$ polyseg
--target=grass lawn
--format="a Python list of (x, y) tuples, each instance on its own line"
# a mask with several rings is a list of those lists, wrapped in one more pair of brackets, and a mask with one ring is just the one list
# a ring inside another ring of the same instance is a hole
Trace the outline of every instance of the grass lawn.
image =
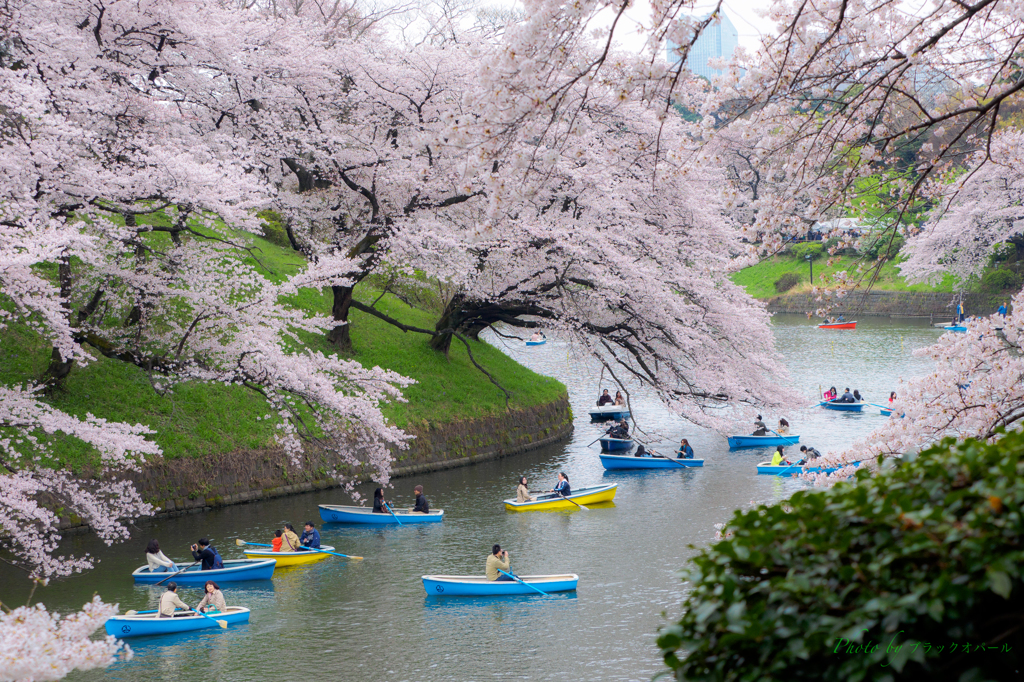
[[(49, 400), (55, 407), (80, 417), (88, 413), (110, 420), (145, 424), (157, 432), (154, 438), (167, 458), (192, 457), (274, 446), (274, 423), (269, 420), (256, 420), (269, 412), (261, 398), (244, 387), (190, 383), (177, 385), (172, 393), (161, 395), (154, 391), (147, 374), (135, 366), (98, 356), (89, 366), (73, 368), (62, 389)], [(353, 310), (350, 319), (355, 359), (365, 366), (378, 366), (393, 370), (418, 381), (403, 392), (408, 402), (385, 406), (385, 414), (401, 428), (486, 416), (505, 411), (504, 394), (471, 364), (464, 346), (455, 340), (448, 358), (428, 347), (428, 336), (404, 332), (372, 316)], [(527, 407), (553, 401), (566, 393), (566, 387), (556, 380), (536, 374), (484, 342), (471, 342), (475, 358), (512, 394), (511, 407)], [(49, 362), (50, 346), (27, 326), (10, 325), (0, 337), (0, 384), (19, 384), (41, 377)], [(303, 267), (303, 258), (291, 250), (255, 236), (252, 240), (260, 261), (271, 271), (264, 274), (275, 279)], [(413, 308), (388, 294), (377, 303), (378, 310), (409, 325), (432, 329), (437, 319), (432, 313)], [(95, 461), (95, 452), (75, 439), (61, 439), (54, 465), (80, 470)], [(288, 301), (312, 313), (330, 314), (330, 292), (306, 289)], [(305, 338), (309, 347), (330, 354), (338, 351), (321, 336)], [(370, 304), (379, 294), (369, 287), (355, 290), (358, 299)], [(167, 237), (157, 232), (153, 238)]]
[[(786, 255), (782, 255), (769, 258), (756, 265), (741, 270), (732, 275), (732, 280), (737, 284), (744, 287), (748, 293), (756, 298), (769, 298), (779, 295), (774, 285), (784, 274), (792, 272), (800, 276), (803, 281), (785, 293), (798, 293), (810, 291), (811, 287), (808, 262)], [(900, 275), (895, 262), (889, 261), (882, 266), (879, 277), (873, 285), (873, 290), (886, 291), (938, 292), (953, 292), (954, 279), (950, 274), (937, 286), (921, 284), (910, 285)], [(835, 259), (832, 265), (826, 265), (827, 260), (823, 258), (813, 261), (814, 280), (820, 285), (822, 275), (826, 275), (826, 281), (831, 281), (831, 276), (840, 271), (853, 271), (859, 264), (862, 268), (865, 286), (870, 279), (872, 264), (851, 256), (844, 256)]]

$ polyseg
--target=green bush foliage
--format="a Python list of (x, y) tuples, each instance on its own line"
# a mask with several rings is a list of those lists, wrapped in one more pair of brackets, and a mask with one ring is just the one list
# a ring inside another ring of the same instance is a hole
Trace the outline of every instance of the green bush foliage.
[(887, 254), (890, 258), (894, 258), (902, 248), (905, 243), (905, 239), (903, 235), (897, 233), (894, 237), (889, 231), (883, 231), (876, 235), (865, 237), (866, 245), (862, 248), (862, 252), (867, 258), (876, 259)]
[(286, 248), (291, 248), (291, 244), (280, 215), (274, 211), (270, 210), (263, 210), (256, 215), (261, 219), (261, 226), (264, 238), (276, 245)]
[(798, 274), (791, 272), (782, 275), (774, 284), (775, 290), (779, 293), (783, 293), (791, 289), (800, 283), (802, 279)]
[(723, 531), (725, 539), (699, 552), (682, 576), (691, 584), (680, 621), (662, 629), (658, 642), (665, 660), (678, 680), (783, 681), (1018, 680), (1024, 651), (1024, 456), (1024, 434), (1012, 433), (993, 445), (971, 440), (958, 445), (951, 440), (887, 466), (879, 475), (860, 471), (854, 481), (830, 489), (799, 491), (787, 502), (736, 512)]
[(987, 271), (982, 275), (982, 284), (983, 288), (991, 292), (1001, 292), (1010, 289), (1020, 289), (1020, 276), (1011, 270), (1001, 268)]
[(790, 253), (795, 257), (804, 261), (809, 254), (812, 260), (820, 258), (824, 252), (824, 245), (820, 242), (804, 242), (793, 245), (790, 249)]

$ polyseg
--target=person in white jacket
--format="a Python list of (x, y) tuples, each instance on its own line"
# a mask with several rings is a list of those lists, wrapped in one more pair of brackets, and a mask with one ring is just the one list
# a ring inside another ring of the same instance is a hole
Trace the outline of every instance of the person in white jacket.
[(146, 553), (147, 560), (151, 573), (162, 572), (176, 572), (179, 570), (174, 562), (164, 555), (160, 549), (159, 543), (155, 538), (148, 542)]

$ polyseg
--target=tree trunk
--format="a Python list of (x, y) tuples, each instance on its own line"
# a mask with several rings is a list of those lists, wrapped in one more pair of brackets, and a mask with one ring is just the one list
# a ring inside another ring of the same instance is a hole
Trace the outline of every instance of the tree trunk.
[(430, 343), (431, 347), (448, 355), (453, 337), (452, 331), (457, 330), (462, 321), (463, 305), (463, 299), (461, 295), (456, 295), (448, 303), (441, 317), (435, 325), (435, 329), (439, 334), (431, 338)]
[(353, 287), (332, 286), (333, 301), (332, 310), (332, 316), (335, 321), (344, 323), (336, 326), (328, 333), (327, 338), (329, 342), (335, 345), (343, 352), (350, 353), (352, 348), (349, 330), (348, 318), (353, 296)]
[[(72, 358), (64, 359), (55, 345), (51, 350), (51, 358), (50, 363), (42, 379), (45, 393), (49, 394), (60, 387), (70, 372), (74, 362)], [(58, 276), (63, 307), (70, 317), (70, 298), (73, 282), (73, 275), (68, 254), (64, 252), (58, 260)]]

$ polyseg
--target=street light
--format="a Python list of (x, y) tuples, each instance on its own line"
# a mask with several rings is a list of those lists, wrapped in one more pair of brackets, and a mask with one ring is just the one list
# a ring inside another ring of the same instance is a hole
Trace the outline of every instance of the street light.
[(810, 282), (813, 287), (813, 262), (811, 254), (807, 254), (805, 257), (808, 262), (810, 270)]

